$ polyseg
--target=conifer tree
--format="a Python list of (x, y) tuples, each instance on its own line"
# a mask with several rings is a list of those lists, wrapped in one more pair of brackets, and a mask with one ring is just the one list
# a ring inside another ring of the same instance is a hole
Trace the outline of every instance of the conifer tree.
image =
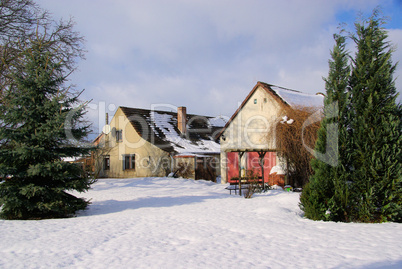
[(353, 166), (352, 190), (354, 198), (353, 213), (357, 221), (369, 222), (394, 221), (401, 221), (402, 204), (401, 187), (402, 174), (401, 157), (402, 144), (400, 115), (401, 107), (396, 102), (397, 95), (393, 77), (396, 66), (391, 62), (392, 48), (387, 40), (387, 32), (383, 27), (384, 21), (379, 16), (379, 11), (375, 10), (369, 19), (355, 24), (357, 34), (351, 36), (357, 47), (350, 81), (352, 114), (350, 127), (353, 146), (352, 156)]
[[(337, 165), (332, 167), (318, 158), (313, 161), (314, 175), (310, 178), (310, 182), (303, 191), (300, 205), (308, 218), (319, 220), (370, 222), (397, 221), (402, 223), (402, 168), (401, 105), (396, 103), (397, 96), (393, 76), (396, 66), (391, 62), (392, 48), (387, 40), (387, 32), (383, 27), (384, 21), (379, 16), (379, 10), (375, 10), (369, 19), (355, 24), (356, 35), (349, 35), (358, 48), (349, 71), (345, 62), (346, 54), (331, 54), (334, 60), (330, 67), (329, 75), (326, 81), (327, 96), (324, 111), (328, 113), (328, 108), (333, 100), (338, 103), (338, 117), (334, 123), (338, 123), (338, 134), (339, 156)], [(325, 142), (327, 150), (331, 142), (326, 136), (328, 127), (332, 120), (325, 118), (322, 123), (316, 148), (318, 152), (322, 152)], [(337, 61), (340, 68), (335, 68)]]
[[(311, 177), (309, 182), (305, 187), (301, 196), (301, 207), (305, 213), (306, 217), (316, 220), (333, 220), (338, 221), (347, 218), (348, 191), (346, 183), (348, 177), (345, 172), (348, 161), (346, 157), (347, 141), (348, 109), (348, 80), (350, 73), (350, 68), (348, 62), (349, 57), (345, 47), (345, 37), (341, 35), (334, 35), (335, 43), (333, 50), (331, 52), (332, 60), (329, 61), (329, 72), (328, 76), (325, 80), (326, 84), (326, 93), (324, 101), (324, 117), (321, 122), (315, 149), (316, 153), (316, 158), (312, 160), (312, 166), (314, 173)], [(339, 155), (339, 150), (344, 153)]]
[(0, 217), (7, 219), (34, 219), (68, 217), (73, 215), (78, 210), (85, 209), (88, 204), (86, 200), (74, 196), (67, 192), (72, 190), (80, 192), (88, 190), (92, 182), (77, 165), (63, 161), (63, 157), (70, 157), (88, 153), (89, 149), (81, 146), (75, 142), (80, 141), (89, 133), (89, 125), (82, 120), (84, 112), (84, 106), (78, 104), (78, 95), (70, 92), (71, 88), (65, 86), (67, 78), (66, 59), (59, 42), (54, 42), (54, 35), (37, 32), (36, 38), (27, 43), (19, 43), (18, 58), (7, 66), (9, 77), (13, 81), (3, 91), (3, 97), (0, 109), (0, 121), (2, 125), (0, 132), (0, 177), (2, 181), (0, 185), (0, 202), (1, 208)]

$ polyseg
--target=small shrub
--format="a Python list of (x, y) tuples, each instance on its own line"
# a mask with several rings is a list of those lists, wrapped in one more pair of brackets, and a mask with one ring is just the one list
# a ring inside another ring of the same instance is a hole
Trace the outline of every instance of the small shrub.
[(258, 180), (259, 176), (259, 175), (252, 170), (248, 170), (247, 172), (246, 170), (246, 175), (248, 183), (247, 184), (248, 186), (245, 192), (244, 193), (244, 197), (247, 199), (252, 197), (254, 193), (258, 193), (262, 192), (262, 187)]

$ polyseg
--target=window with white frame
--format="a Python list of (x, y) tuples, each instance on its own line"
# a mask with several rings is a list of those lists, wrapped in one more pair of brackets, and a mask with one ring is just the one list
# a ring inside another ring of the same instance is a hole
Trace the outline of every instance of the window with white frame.
[(130, 154), (126, 155), (123, 155), (123, 170), (134, 170), (135, 168), (135, 154)]

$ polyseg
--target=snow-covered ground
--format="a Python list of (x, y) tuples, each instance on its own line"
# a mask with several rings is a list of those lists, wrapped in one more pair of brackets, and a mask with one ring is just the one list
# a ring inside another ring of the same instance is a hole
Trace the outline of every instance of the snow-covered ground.
[(298, 206), (299, 194), (276, 190), (248, 199), (229, 194), (224, 185), (201, 181), (167, 178), (144, 178), (140, 179), (102, 179), (93, 185), (93, 189), (83, 195), (93, 199), (88, 211), (80, 212), (77, 218), (33, 221), (0, 221), (0, 268), (175, 268), (402, 268), (402, 225), (394, 223), (370, 224), (315, 222), (304, 218)]

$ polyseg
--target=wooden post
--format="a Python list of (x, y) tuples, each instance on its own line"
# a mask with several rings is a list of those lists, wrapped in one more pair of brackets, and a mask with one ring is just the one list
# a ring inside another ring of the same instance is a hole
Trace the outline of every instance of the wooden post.
[(263, 188), (264, 192), (266, 191), (265, 188), (264, 170), (264, 159), (266, 152), (267, 151), (260, 151), (262, 152), (258, 152), (260, 160), (259, 163), (261, 167), (261, 171), (262, 179)]
[(239, 165), (239, 193), (240, 197), (242, 195), (241, 182), (241, 162), (242, 156), (243, 156), (245, 152), (239, 152), (239, 161), (238, 159)]

